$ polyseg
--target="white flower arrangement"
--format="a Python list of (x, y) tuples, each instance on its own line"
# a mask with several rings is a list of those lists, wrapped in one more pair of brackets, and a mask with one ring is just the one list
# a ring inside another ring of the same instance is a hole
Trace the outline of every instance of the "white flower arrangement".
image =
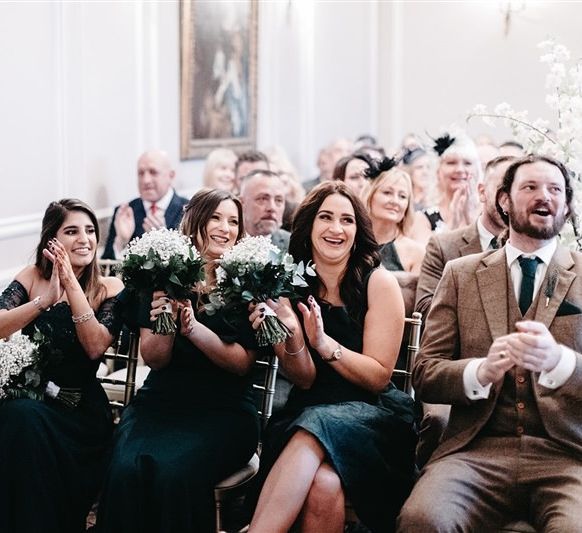
[(124, 256), (135, 255), (147, 257), (151, 250), (156, 253), (159, 259), (162, 264), (168, 265), (171, 258), (177, 256), (184, 258), (189, 258), (191, 253), (194, 259), (201, 257), (193, 245), (190, 238), (176, 230), (165, 228), (159, 228), (144, 233), (141, 237), (137, 237), (132, 240), (127, 247)]
[[(270, 237), (260, 236), (249, 236), (244, 238), (221, 256), (216, 272), (217, 287), (209, 296), (209, 303), (206, 307), (207, 312), (211, 313), (221, 308), (232, 313), (235, 320), (245, 320), (247, 313), (247, 307), (250, 302), (261, 302), (283, 296), (292, 297), (296, 296), (296, 287), (306, 287), (305, 275), (315, 276), (314, 265), (295, 264), (292, 256), (272, 244)], [(257, 342), (261, 347), (282, 342), (292, 334), (275, 315), (268, 313), (257, 333)]]
[[(487, 125), (494, 126), (496, 120), (501, 120), (505, 126), (510, 128), (515, 139), (523, 145), (526, 152), (550, 156), (564, 163), (573, 174), (571, 182), (573, 188), (575, 205), (582, 205), (582, 69), (579, 62), (569, 66), (571, 52), (562, 44), (552, 39), (541, 42), (538, 46), (543, 52), (539, 61), (548, 65), (549, 71), (546, 76), (546, 87), (550, 92), (546, 97), (545, 102), (556, 115), (557, 120), (555, 126), (550, 129), (550, 122), (540, 118), (530, 121), (527, 111), (516, 111), (507, 103), (498, 104), (491, 112), (482, 104), (477, 105), (468, 116), (468, 120), (474, 117), (480, 117)], [(577, 222), (573, 220), (572, 226), (566, 226), (560, 237), (563, 243), (580, 249), (581, 232)]]
[(4, 340), (0, 341), (0, 399), (4, 399), (10, 397), (9, 387), (13, 384), (14, 378), (18, 377), (25, 368), (34, 364), (38, 357), (38, 345), (31, 340), (27, 336), (20, 334), (15, 334), (8, 340)]
[[(130, 242), (121, 266), (122, 277), (126, 287), (132, 291), (144, 294), (150, 294), (155, 290), (164, 290), (171, 298), (178, 299), (186, 298), (196, 284), (204, 279), (204, 261), (192, 243), (190, 238), (178, 231), (165, 228), (161, 228), (147, 232)], [(172, 334), (176, 332), (177, 328), (170, 311), (159, 314), (153, 326), (153, 332), (157, 334)]]

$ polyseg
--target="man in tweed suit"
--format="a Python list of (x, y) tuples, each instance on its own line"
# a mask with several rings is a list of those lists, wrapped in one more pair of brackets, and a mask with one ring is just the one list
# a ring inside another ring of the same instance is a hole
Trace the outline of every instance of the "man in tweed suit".
[(507, 170), (497, 200), (505, 220), (509, 222), (509, 240), (503, 249), (453, 260), (446, 267), (427, 320), (424, 339), (414, 373), (414, 387), (422, 401), (452, 404), (451, 417), (443, 438), (424, 470), (400, 516), (398, 526), (401, 532), (491, 531), (512, 518), (526, 518), (540, 531), (580, 531), (582, 516), (582, 254), (558, 245), (556, 237), (571, 213), (572, 191), (567, 171), (560, 162), (544, 157), (530, 156), (514, 162)]

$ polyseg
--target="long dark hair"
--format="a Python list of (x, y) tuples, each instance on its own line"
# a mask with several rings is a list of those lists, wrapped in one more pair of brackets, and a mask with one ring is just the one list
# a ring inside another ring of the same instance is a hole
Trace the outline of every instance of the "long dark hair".
[(208, 222), (220, 203), (226, 200), (230, 200), (234, 202), (237, 208), (239, 220), (238, 232), (236, 241), (240, 240), (244, 234), (242, 206), (240, 200), (234, 195), (228, 191), (216, 189), (202, 189), (194, 194), (188, 203), (184, 208), (184, 212), (180, 227), (180, 231), (184, 234), (191, 237), (194, 244), (199, 245), (196, 241), (199, 233), (202, 241), (200, 253), (203, 254), (208, 244), (208, 238), (206, 228)]
[[(43, 278), (49, 280), (52, 274), (53, 264), (43, 254), (43, 250), (48, 247), (49, 240), (55, 238), (58, 231), (63, 224), (69, 212), (77, 211), (85, 213), (91, 221), (95, 229), (96, 242), (99, 243), (100, 233), (97, 218), (94, 212), (87, 204), (80, 200), (72, 198), (67, 198), (51, 202), (44, 213), (41, 230), (40, 241), (37, 247), (35, 265), (39, 270)], [(90, 264), (85, 267), (79, 279), (79, 283), (92, 307), (104, 292), (105, 288), (100, 279), (100, 273), (96, 253)]]
[[(380, 257), (378, 251), (378, 246), (373, 233), (371, 221), (365, 207), (358, 197), (341, 181), (335, 180), (322, 183), (310, 191), (297, 209), (294, 219), (289, 245), (289, 252), (296, 262), (302, 261), (305, 263), (313, 259), (311, 234), (315, 217), (322, 204), (329, 195), (338, 194), (347, 198), (353, 206), (356, 224), (356, 233), (353, 248), (344, 272), (339, 283), (340, 297), (352, 315), (357, 317), (358, 321), (362, 321), (362, 302), (365, 297), (364, 293), (364, 282), (370, 272), (380, 264)], [(314, 278), (307, 275), (307, 281), (312, 292), (317, 295), (326, 287), (319, 276)]]

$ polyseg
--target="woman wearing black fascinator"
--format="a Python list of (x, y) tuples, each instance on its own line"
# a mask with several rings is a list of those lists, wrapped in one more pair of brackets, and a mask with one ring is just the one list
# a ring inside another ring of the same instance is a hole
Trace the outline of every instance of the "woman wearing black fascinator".
[(479, 203), (477, 193), (477, 185), (481, 180), (482, 172), (478, 154), (474, 142), (463, 133), (453, 135), (447, 134), (435, 139), (433, 149), (439, 157), (437, 176), (439, 192), (439, 199), (436, 204), (423, 210), (425, 217), (419, 217), (415, 225), (415, 238), (420, 242), (427, 243), (432, 231), (437, 232), (454, 229), (470, 224), (474, 221), (479, 211)]
[(401, 161), (402, 168), (408, 173), (411, 179), (414, 199), (414, 207), (416, 211), (420, 211), (434, 204), (435, 200), (437, 184), (436, 173), (436, 167), (437, 159), (435, 155), (420, 147), (410, 150), (406, 150), (403, 155)]
[(368, 170), (374, 166), (376, 160), (366, 153), (359, 151), (339, 160), (334, 169), (332, 179), (342, 181), (362, 200), (367, 192), (368, 184), (368, 178), (367, 174)]

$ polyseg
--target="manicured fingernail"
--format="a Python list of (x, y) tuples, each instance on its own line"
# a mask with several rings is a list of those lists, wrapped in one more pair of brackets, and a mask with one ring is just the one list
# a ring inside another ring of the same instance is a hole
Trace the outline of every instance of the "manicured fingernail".
[(265, 316), (265, 312), (263, 311), (261, 311), (260, 316), (261, 318)]

